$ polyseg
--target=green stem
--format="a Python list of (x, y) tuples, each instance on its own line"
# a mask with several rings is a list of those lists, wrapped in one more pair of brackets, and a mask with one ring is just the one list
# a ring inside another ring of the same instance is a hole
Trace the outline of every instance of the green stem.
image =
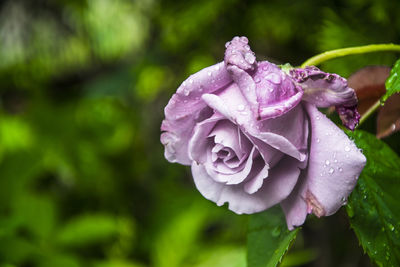
[(380, 100), (377, 100), (374, 104), (374, 105), (369, 108), (361, 118), (358, 125), (359, 126), (365, 122), (363, 121), (366, 121), (370, 115), (371, 115), (379, 108), (381, 104)]
[(370, 45), (354, 47), (339, 49), (328, 51), (315, 56), (305, 61), (301, 66), (303, 68), (307, 66), (314, 65), (318, 65), (325, 61), (340, 57), (357, 54), (361, 54), (375, 52), (389, 51), (394, 52), (400, 52), (400, 45), (392, 44), (373, 44), (375, 45)]

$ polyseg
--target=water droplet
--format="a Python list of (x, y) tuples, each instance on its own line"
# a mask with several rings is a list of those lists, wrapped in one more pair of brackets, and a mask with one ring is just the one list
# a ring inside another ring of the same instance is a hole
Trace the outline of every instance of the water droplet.
[(218, 71), (220, 68), (220, 66), (218, 65), (214, 68)]
[(338, 168), (339, 172), (342, 172), (344, 170), (340, 167)]
[(209, 75), (207, 76), (211, 76), (211, 74), (212, 74), (209, 70), (207, 74)]
[(182, 84), (182, 86), (186, 86), (186, 82), (184, 81)]
[(262, 80), (258, 77), (255, 77), (254, 80), (257, 84), (258, 83)]
[(185, 103), (186, 103), (189, 101), (187, 100), (182, 101)]
[(320, 173), (321, 178), (323, 175), (323, 173)]
[(268, 66), (266, 65), (265, 64), (262, 68), (262, 70), (267, 71), (268, 70)]
[(193, 84), (194, 81), (192, 80), (194, 79), (190, 79), (189, 82), (191, 84)]
[(242, 36), (241, 38), (240, 36), (240, 41), (243, 43), (248, 43), (248, 38), (244, 36)]
[(347, 152), (349, 152), (350, 151), (350, 147), (348, 146), (346, 146), (344, 150)]
[(273, 86), (272, 88), (271, 86), (269, 89), (269, 92), (273, 92), (274, 90)]
[(334, 159), (334, 162), (337, 163), (339, 161), (336, 159)]
[(245, 107), (243, 104), (239, 104), (241, 105), (238, 105), (237, 109), (240, 111), (242, 111), (246, 108)]
[(185, 89), (184, 91), (184, 95), (187, 96), (189, 96), (190, 92), (189, 90)]
[(225, 48), (229, 48), (227, 47), (232, 43), (229, 41), (225, 43)]
[(271, 82), (275, 84), (279, 84), (281, 81), (281, 77), (277, 74), (273, 73), (269, 73), (271, 74), (268, 74), (265, 78), (269, 80)]
[(317, 138), (316, 141), (318, 143), (320, 143), (320, 139)]
[(334, 169), (331, 167), (329, 170), (329, 174), (333, 174), (334, 173)]
[(330, 161), (328, 160), (326, 160), (325, 163), (326, 165), (330, 165)]
[(250, 50), (250, 46), (249, 45), (245, 45), (245, 48), (248, 52)]
[(320, 116), (316, 116), (316, 120), (319, 120), (320, 118)]
[(237, 36), (236, 36), (232, 39), (235, 41), (239, 41), (239, 37)]
[(253, 64), (255, 61), (255, 56), (251, 53), (249, 52), (245, 54), (245, 59), (249, 64)]

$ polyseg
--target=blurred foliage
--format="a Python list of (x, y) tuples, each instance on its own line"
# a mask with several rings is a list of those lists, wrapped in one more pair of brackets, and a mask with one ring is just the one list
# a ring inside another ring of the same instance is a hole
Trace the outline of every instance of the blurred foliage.
[[(160, 0), (9, 0), (0, 2), (0, 262), (1, 266), (88, 266), (101, 267), (176, 266), (246, 266), (246, 216), (238, 216), (203, 199), (192, 182), (188, 168), (165, 162), (159, 138), (159, 128), (167, 100), (186, 76), (223, 58), (224, 43), (236, 35), (247, 35), (259, 59), (268, 59), (279, 63), (290, 62), (295, 65), (324, 50), (371, 43), (400, 42), (400, 3), (394, 1), (352, 0), (346, 1), (310, 0), (302, 1), (276, 0), (268, 1), (208, 0), (186, 1)], [(283, 266), (368, 266), (368, 262), (351, 231), (342, 212), (331, 218), (309, 219)], [(323, 68), (346, 76), (365, 64), (393, 64), (395, 57), (391, 54), (382, 53), (345, 58), (326, 63)]]

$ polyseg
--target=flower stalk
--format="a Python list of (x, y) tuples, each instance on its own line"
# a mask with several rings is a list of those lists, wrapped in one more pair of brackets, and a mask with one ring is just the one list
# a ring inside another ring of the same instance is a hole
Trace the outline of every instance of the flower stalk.
[(361, 54), (376, 52), (400, 52), (400, 45), (394, 44), (374, 44), (372, 45), (361, 46), (346, 48), (338, 49), (327, 51), (310, 58), (301, 65), (301, 69), (307, 66), (315, 65), (314, 66), (321, 64), (323, 62), (333, 59), (350, 55)]

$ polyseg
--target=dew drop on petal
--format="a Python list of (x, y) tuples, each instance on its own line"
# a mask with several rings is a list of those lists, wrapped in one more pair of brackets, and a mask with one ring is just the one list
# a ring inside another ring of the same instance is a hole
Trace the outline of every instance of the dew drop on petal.
[(320, 116), (316, 116), (316, 120), (319, 120), (320, 118)]
[(249, 64), (253, 64), (255, 61), (255, 56), (251, 53), (249, 52), (245, 54), (245, 59)]
[(190, 79), (189, 82), (191, 84), (193, 84), (194, 81), (192, 80), (194, 79)]
[(320, 143), (320, 139), (317, 138), (316, 141), (318, 143)]
[(329, 159), (328, 161), (327, 159), (325, 162), (326, 165), (329, 165), (330, 163)]
[(349, 152), (350, 151), (350, 147), (348, 146), (346, 146), (344, 150), (347, 152)]
[(328, 172), (330, 173), (328, 174), (333, 174), (334, 173), (334, 169), (331, 167)]
[(237, 109), (240, 111), (242, 111), (246, 108), (245, 107), (243, 104), (239, 104), (241, 105), (238, 105)]
[(342, 172), (344, 170), (340, 167), (338, 168), (339, 172)]
[(262, 80), (258, 77), (255, 77), (254, 80), (257, 84), (258, 83)]
[(209, 75), (207, 76), (211, 76), (211, 74), (212, 74), (209, 70), (207, 74)]

